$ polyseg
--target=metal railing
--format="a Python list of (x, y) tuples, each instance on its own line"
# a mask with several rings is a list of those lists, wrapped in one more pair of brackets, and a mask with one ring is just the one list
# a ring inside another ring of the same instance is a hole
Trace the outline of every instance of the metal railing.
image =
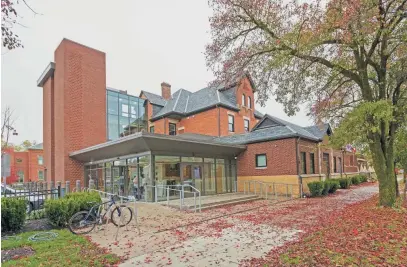
[(276, 183), (272, 183), (260, 181), (252, 180), (254, 181), (243, 181), (243, 193), (248, 195), (253, 194), (265, 199), (269, 199), (273, 198), (277, 199), (278, 197), (293, 198), (293, 187), (299, 185), (294, 184)]

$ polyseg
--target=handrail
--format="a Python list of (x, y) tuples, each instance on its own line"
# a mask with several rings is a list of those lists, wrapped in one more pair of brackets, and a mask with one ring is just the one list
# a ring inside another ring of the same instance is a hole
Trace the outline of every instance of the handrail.
[(194, 209), (196, 213), (196, 193), (198, 193), (199, 208), (199, 212), (201, 212), (201, 191), (199, 190), (193, 186), (189, 184), (182, 184), (182, 204), (184, 204), (184, 201), (185, 187), (189, 187), (195, 190), (194, 195)]

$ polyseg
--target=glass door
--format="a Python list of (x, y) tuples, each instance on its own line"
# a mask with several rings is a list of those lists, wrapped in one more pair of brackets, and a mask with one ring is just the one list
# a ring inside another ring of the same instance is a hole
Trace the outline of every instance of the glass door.
[[(203, 181), (203, 169), (201, 164), (195, 164), (183, 163), (182, 166), (181, 178), (184, 185), (190, 185), (201, 191), (201, 195), (202, 193)], [(186, 188), (186, 191), (190, 191), (193, 192), (192, 188)]]

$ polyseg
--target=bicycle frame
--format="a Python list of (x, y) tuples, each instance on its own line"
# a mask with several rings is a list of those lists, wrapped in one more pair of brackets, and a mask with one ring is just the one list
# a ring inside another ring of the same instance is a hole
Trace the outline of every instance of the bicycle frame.
[[(113, 197), (111, 197), (111, 199), (109, 201), (101, 203), (101, 204), (94, 205), (89, 211), (84, 221), (87, 221), (89, 214), (92, 214), (96, 209), (97, 207), (96, 218), (98, 220), (100, 224), (103, 217), (105, 217), (112, 207), (116, 205), (116, 202), (115, 202)], [(109, 205), (102, 217), (101, 215), (102, 207), (107, 204), (109, 204)], [(119, 207), (118, 212), (119, 216), (121, 216), (121, 211)]]

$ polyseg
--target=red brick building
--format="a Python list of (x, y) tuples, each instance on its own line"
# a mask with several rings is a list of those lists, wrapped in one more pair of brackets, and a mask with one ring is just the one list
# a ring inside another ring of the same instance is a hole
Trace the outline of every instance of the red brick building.
[(44, 165), (44, 161), (43, 144), (39, 144), (31, 147), (24, 151), (16, 151), (12, 148), (5, 149), (3, 152), (10, 155), (10, 176), (6, 177), (7, 184), (40, 181), (45, 181)]
[(236, 78), (233, 82), (215, 87), (207, 87), (194, 92), (184, 89), (179, 89), (172, 93), (171, 85), (165, 82), (161, 83), (161, 96), (144, 90), (137, 97), (106, 86), (106, 66), (105, 53), (68, 40), (64, 39), (55, 51), (54, 62), (50, 63), (37, 82), (38, 86), (43, 88), (44, 104), (44, 161), (47, 180), (75, 182), (79, 180), (86, 184), (92, 178), (99, 187), (107, 191), (129, 190), (134, 179), (146, 184), (179, 184), (188, 182), (207, 194), (231, 192), (239, 189), (239, 181), (250, 180), (296, 184), (298, 189), (312, 180), (338, 177), (358, 172), (355, 154), (329, 148), (327, 137), (333, 133), (328, 124), (318, 126), (302, 127), (269, 115), (264, 115), (255, 110), (255, 96), (256, 88), (248, 73)]

